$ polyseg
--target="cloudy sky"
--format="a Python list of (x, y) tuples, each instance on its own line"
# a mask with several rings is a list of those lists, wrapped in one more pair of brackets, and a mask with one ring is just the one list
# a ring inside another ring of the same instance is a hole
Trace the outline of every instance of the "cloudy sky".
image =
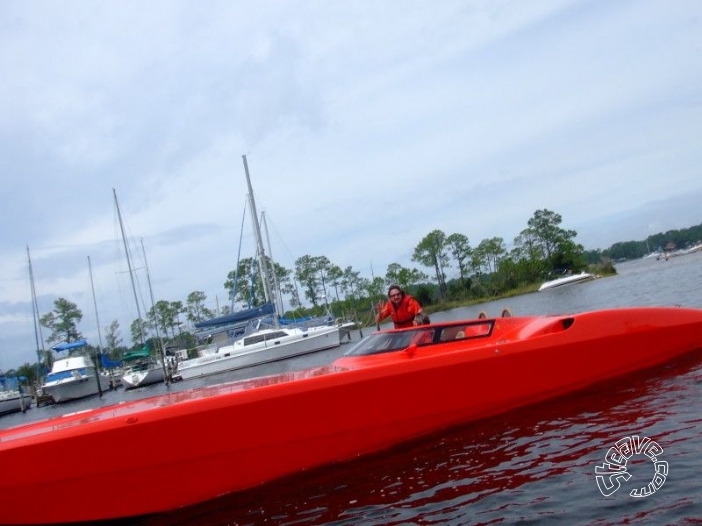
[[(98, 343), (95, 304), (101, 328), (119, 319), (125, 343), (129, 343), (128, 324), (136, 317), (113, 196), (114, 187), (144, 288), (142, 241), (156, 300), (183, 301), (191, 291), (205, 291), (211, 308), (227, 303), (223, 282), (236, 264), (247, 190), (241, 155), (247, 156), (258, 208), (266, 213), (274, 258), (289, 269), (300, 255), (324, 255), (342, 268), (351, 266), (366, 276), (383, 274), (390, 262), (410, 266), (415, 245), (433, 229), (468, 235), (471, 245), (497, 235), (510, 244), (536, 210), (546, 208), (562, 215), (564, 227), (578, 231), (577, 240), (590, 250), (702, 222), (702, 3), (696, 0), (618, 0), (599, 2), (577, 0), (349, 1), (114, 1), (0, 2), (0, 167), (2, 174), (0, 229), (0, 369), (35, 360), (27, 246), (31, 257), (40, 312), (49, 312), (58, 296), (76, 303), (85, 315), (79, 327), (91, 343)], [(250, 221), (246, 219), (241, 257), (253, 256)]]

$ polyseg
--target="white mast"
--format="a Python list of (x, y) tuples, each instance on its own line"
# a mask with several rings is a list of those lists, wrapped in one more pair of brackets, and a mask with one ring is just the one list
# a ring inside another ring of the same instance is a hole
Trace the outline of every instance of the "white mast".
[(169, 377), (165, 362), (165, 350), (158, 326), (158, 322), (156, 319), (156, 314), (154, 297), (151, 283), (149, 270), (143, 240), (141, 238), (141, 244), (146, 272), (153, 314), (154, 314), (156, 335), (158, 341), (161, 348), (160, 352), (161, 356), (161, 366), (164, 372), (165, 383), (169, 384)]
[(93, 279), (92, 269), (90, 256), (87, 256), (90, 277), (91, 287), (94, 305), (95, 313), (98, 334), (99, 348), (101, 354), (102, 352), (102, 348), (103, 348), (101, 336), (101, 332), (97, 306), (94, 284)]
[[(257, 243), (257, 253), (259, 262), (259, 266), (263, 283), (265, 298), (267, 302), (271, 302), (277, 308), (275, 298), (273, 295), (269, 279), (269, 274), (261, 232), (258, 219), (253, 191), (250, 179), (246, 156), (242, 155), (249, 194), (249, 199), (250, 209), (254, 231)], [(277, 329), (278, 326), (277, 311), (274, 317), (274, 324)]]
[(139, 323), (139, 329), (142, 347), (145, 343), (145, 339), (143, 329), (143, 323), (134, 279), (134, 275), (131, 263), (130, 255), (120, 210), (115, 189), (113, 189), (114, 200), (118, 216), (119, 223), (125, 250), (129, 274), (132, 286), (135, 303), (136, 305)]
[(38, 354), (41, 350), (42, 355), (37, 363), (37, 378), (40, 378), (40, 366), (41, 358), (45, 358), (46, 354), (43, 337), (41, 330), (41, 326), (39, 322), (40, 317), (37, 299), (33, 272), (29, 248), (27, 245), (27, 251), (29, 270), (32, 304), (34, 323), (34, 328), (37, 351)]

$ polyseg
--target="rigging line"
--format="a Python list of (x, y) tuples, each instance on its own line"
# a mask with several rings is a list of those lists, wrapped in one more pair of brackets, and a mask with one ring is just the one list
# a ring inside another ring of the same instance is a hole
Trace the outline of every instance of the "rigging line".
[(234, 312), (234, 308), (237, 291), (240, 257), (243, 237), (244, 225), (246, 214), (247, 199), (244, 203), (243, 215), (242, 217), (240, 235), (236, 266), (235, 267), (235, 272), (234, 281), (231, 293), (231, 311)]
[[(143, 346), (146, 340), (141, 313), (135, 280), (134, 272), (132, 268), (131, 259), (131, 253), (125, 232), (123, 221), (116, 194), (116, 190), (113, 188), (114, 201), (120, 225), (125, 252), (129, 269), (129, 272), (132, 285), (134, 298), (138, 315), (141, 343)], [(142, 299), (142, 305), (143, 303), (143, 297)]]
[(91, 288), (94, 307), (95, 317), (97, 329), (98, 336), (99, 348), (100, 353), (104, 352), (103, 351), (103, 347), (101, 335), (100, 323), (98, 313), (94, 282), (93, 279), (92, 266), (90, 256), (87, 256)]
[(296, 258), (292, 254), (292, 253), (287, 245), (284, 241), (278, 229), (277, 229), (274, 221), (271, 221), (270, 216), (266, 213), (266, 222), (271, 225), (273, 231), (276, 236), (275, 238), (276, 242), (282, 246), (285, 252), (288, 257), (288, 261), (292, 261), (293, 263), (292, 265), (294, 269), (294, 262)]

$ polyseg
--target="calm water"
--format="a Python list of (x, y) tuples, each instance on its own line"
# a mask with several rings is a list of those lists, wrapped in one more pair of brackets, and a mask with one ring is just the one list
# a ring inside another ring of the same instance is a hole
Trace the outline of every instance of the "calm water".
[[(702, 524), (702, 428), (702, 353), (697, 353), (658, 369), (593, 387), (587, 391), (424, 438), (374, 456), (293, 476), (255, 489), (171, 513), (128, 521), (118, 524), (161, 525), (444, 525), (525, 523), (572, 524)], [(625, 306), (679, 305), (702, 308), (702, 253), (662, 261), (644, 260), (618, 265), (619, 276), (567, 287), (435, 314), (433, 320), (468, 318), (483, 310), (494, 316), (509, 307), (515, 315), (566, 313)], [(658, 460), (668, 461), (668, 476), (658, 491), (642, 499), (630, 496), (629, 491), (648, 485), (655, 473), (653, 464), (640, 454), (633, 457), (628, 466), (632, 478), (610, 497), (602, 496), (595, 479), (595, 466), (603, 464), (606, 452), (617, 440), (635, 435), (652, 439), (664, 449)], [(2, 427), (94, 406), (199, 385), (196, 381), (132, 391), (112, 391), (101, 398), (42, 408), (0, 418)], [(199, 381), (216, 382), (330, 362), (343, 348)], [(248, 423), (222, 422), (222, 432), (236, 433), (236, 427)], [(185, 479), (183, 484), (198, 484)]]

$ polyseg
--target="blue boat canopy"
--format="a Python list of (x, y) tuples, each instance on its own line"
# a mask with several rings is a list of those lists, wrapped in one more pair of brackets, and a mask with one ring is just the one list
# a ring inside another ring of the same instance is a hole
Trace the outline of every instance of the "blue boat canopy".
[(99, 355), (101, 356), (101, 363), (102, 367), (107, 368), (112, 368), (121, 367), (124, 361), (120, 360), (115, 361), (110, 359), (109, 356), (103, 353), (103, 354)]
[(87, 345), (87, 342), (83, 339), (74, 342), (66, 343), (59, 344), (51, 348), (58, 352), (77, 348), (82, 347)]
[(195, 327), (198, 328), (215, 327), (239, 323), (270, 315), (275, 313), (275, 306), (271, 303), (266, 303), (264, 305), (247, 309), (227, 315), (195, 323)]

